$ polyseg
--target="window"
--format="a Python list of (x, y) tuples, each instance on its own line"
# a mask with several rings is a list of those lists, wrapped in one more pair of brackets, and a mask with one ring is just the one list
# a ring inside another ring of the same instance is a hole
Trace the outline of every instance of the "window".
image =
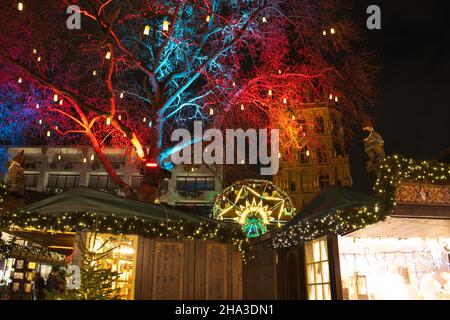
[(25, 174), (25, 188), (28, 189), (33, 189), (37, 188), (38, 184), (39, 176), (39, 174)]
[(176, 189), (180, 191), (193, 192), (214, 191), (215, 189), (215, 177), (177, 177), (176, 182)]
[(327, 238), (325, 237), (306, 243), (305, 246), (305, 251), (308, 294), (309, 300), (331, 300), (330, 276), (329, 269)]
[(330, 184), (330, 178), (328, 174), (322, 174), (319, 179), (319, 185), (322, 190), (325, 186), (329, 186)]
[(49, 177), (48, 181), (47, 188), (52, 189), (58, 189), (67, 190), (78, 187), (80, 182), (80, 175), (75, 175), (55, 174), (51, 174)]
[(318, 161), (319, 163), (323, 163), (327, 162), (327, 160), (326, 151), (322, 149), (319, 149), (317, 153)]
[(109, 175), (89, 175), (89, 179), (88, 186), (93, 189), (100, 190), (112, 191), (118, 188)]
[(300, 151), (300, 161), (303, 165), (304, 164), (308, 163), (310, 158), (310, 154), (309, 150), (307, 146), (304, 146)]
[(86, 240), (89, 250), (98, 254), (105, 252), (107, 254), (97, 261), (98, 268), (107, 269), (119, 273), (119, 278), (111, 284), (113, 289), (119, 289), (119, 295), (121, 299), (128, 300), (132, 300), (134, 297), (134, 291), (136, 260), (137, 244), (138, 240), (137, 236), (128, 235), (124, 236), (119, 236), (108, 234), (97, 234), (94, 239), (94, 233), (88, 233)]
[(318, 134), (323, 134), (325, 133), (325, 129), (324, 118), (320, 116), (315, 118), (315, 133)]
[(136, 190), (140, 188), (143, 182), (143, 176), (132, 176), (131, 181), (131, 186), (133, 190)]

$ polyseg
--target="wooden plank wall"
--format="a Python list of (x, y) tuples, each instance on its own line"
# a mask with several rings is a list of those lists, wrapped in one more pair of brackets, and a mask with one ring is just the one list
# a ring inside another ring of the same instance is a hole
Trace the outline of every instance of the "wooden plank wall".
[(225, 244), (212, 241), (196, 240), (186, 240), (154, 239), (139, 237), (136, 267), (135, 294), (135, 299), (140, 300), (202, 300), (207, 299), (222, 300), (227, 299), (238, 300), (242, 299), (242, 260), (240, 254), (234, 250), (232, 244)]

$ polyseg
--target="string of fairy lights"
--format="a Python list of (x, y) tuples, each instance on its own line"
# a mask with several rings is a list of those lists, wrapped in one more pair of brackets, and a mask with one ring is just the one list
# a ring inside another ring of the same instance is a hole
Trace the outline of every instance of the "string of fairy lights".
[(363, 228), (369, 225), (383, 220), (395, 208), (395, 194), (396, 186), (402, 181), (425, 182), (435, 184), (446, 184), (450, 183), (450, 165), (431, 161), (417, 161), (398, 155), (393, 155), (381, 161), (378, 166), (378, 176), (374, 188), (376, 195), (375, 199), (356, 207), (349, 207), (337, 210), (333, 213), (320, 218), (307, 219), (282, 231), (273, 238), (272, 244), (274, 248), (284, 248), (296, 246), (306, 241), (309, 241), (328, 234), (341, 234)]
[[(24, 230), (34, 229), (44, 232), (73, 232), (87, 230), (95, 230), (100, 233), (117, 234), (131, 234), (140, 235), (148, 237), (154, 237), (178, 239), (194, 239), (211, 240), (232, 243), (236, 250), (242, 254), (243, 262), (247, 262), (252, 256), (251, 249), (246, 237), (240, 228), (231, 224), (208, 222), (196, 223), (181, 221), (175, 221), (169, 220), (159, 223), (152, 222), (138, 217), (128, 218), (117, 217), (113, 214), (106, 216), (102, 216), (92, 212), (68, 212), (57, 215), (45, 215), (29, 212), (16, 212), (4, 211), (0, 209), (0, 229), (5, 229), (18, 228)], [(2, 195), (6, 194), (6, 185), (1, 185)], [(4, 198), (0, 196), (0, 204)]]

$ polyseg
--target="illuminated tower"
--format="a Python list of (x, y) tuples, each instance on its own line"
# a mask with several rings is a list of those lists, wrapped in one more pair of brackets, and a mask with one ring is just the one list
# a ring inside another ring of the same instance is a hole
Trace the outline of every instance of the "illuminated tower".
[(274, 178), (274, 183), (289, 194), (297, 210), (301, 210), (317, 193), (327, 185), (348, 187), (352, 186), (352, 180), (349, 162), (349, 157), (345, 152), (344, 131), (340, 112), (327, 103), (316, 102), (305, 105), (302, 109), (300, 113), (296, 115), (296, 119), (302, 127), (308, 138), (306, 144), (302, 149), (297, 151), (287, 150), (281, 150), (280, 170)]

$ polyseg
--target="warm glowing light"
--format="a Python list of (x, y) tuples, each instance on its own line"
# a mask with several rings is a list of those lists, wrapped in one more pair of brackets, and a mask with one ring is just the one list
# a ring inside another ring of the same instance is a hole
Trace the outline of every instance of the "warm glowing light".
[(120, 95), (120, 99), (123, 99), (124, 98), (124, 94), (123, 91)]
[(47, 132), (47, 137), (50, 137), (51, 135), (51, 133), (49, 129)]
[(212, 108), (210, 108), (210, 112), (209, 113), (210, 115), (214, 115), (214, 109)]
[(327, 35), (327, 31), (325, 30), (322, 32), (323, 36), (326, 36)]
[(334, 28), (331, 28), (330, 32), (331, 34), (335, 34), (336, 32)]
[(283, 101), (284, 104), (287, 104), (287, 98), (284, 98)]
[(105, 57), (105, 58), (109, 60), (111, 57), (111, 52), (108, 51)]
[(23, 11), (24, 7), (23, 3), (21, 2), (19, 2), (18, 5), (18, 9), (19, 11)]
[(111, 125), (111, 118), (109, 117), (107, 117), (106, 121), (106, 125), (109, 126)]
[(33, 49), (33, 54), (37, 54), (37, 49)]
[(132, 144), (135, 148), (138, 155), (141, 159), (145, 158), (145, 154), (141, 144), (134, 133), (133, 134), (131, 141)]
[(281, 75), (282, 74), (282, 70), (278, 70), (278, 73)]
[(339, 102), (339, 98), (336, 96), (335, 98), (335, 102)]
[(206, 18), (206, 22), (209, 23), (211, 19), (211, 17), (209, 14)]
[(163, 28), (162, 26), (163, 32), (168, 32), (169, 30), (169, 21), (165, 20), (163, 22)]
[(241, 110), (244, 111), (245, 109), (244, 104), (241, 104)]
[(147, 36), (149, 35), (150, 31), (150, 26), (148, 25), (146, 25), (144, 29), (144, 30), (143, 34)]
[(58, 156), (58, 160), (61, 160), (62, 157), (60, 153)]
[(92, 161), (95, 159), (95, 155), (93, 153), (90, 158), (91, 162)]
[(119, 121), (122, 120), (122, 116), (120, 114), (118, 117)]
[(92, 72), (93, 76), (96, 76), (97, 75), (97, 71), (95, 70)]
[(262, 20), (263, 23), (267, 23), (267, 18), (265, 17), (263, 17)]
[(62, 98), (59, 102), (60, 105), (63, 105), (63, 100)]
[(22, 78), (19, 78), (18, 81), (19, 84), (22, 83), (23, 79), (22, 81)]
[(37, 108), (35, 109), (37, 109), (41, 108), (40, 107), (39, 103), (38, 105), (37, 103), (35, 107)]
[(295, 115), (292, 115), (292, 120), (295, 120), (296, 119)]
[(333, 99), (333, 95), (331, 93), (329, 96), (330, 101), (331, 100)]
[(274, 95), (273, 94), (273, 90), (271, 89), (269, 89), (268, 94), (270, 96)]
[(86, 163), (87, 161), (86, 157), (83, 158), (83, 163)]
[(38, 123), (40, 124), (38, 125), (42, 125), (43, 122), (42, 119), (39, 119)]
[(310, 151), (308, 149), (306, 152), (306, 156), (310, 157), (308, 156), (310, 156)]
[(41, 57), (39, 56), (37, 60), (39, 62), (41, 62)]
[(58, 94), (55, 94), (53, 98), (54, 102), (58, 102), (59, 98)]
[(144, 124), (146, 121), (147, 123), (147, 118), (145, 116), (143, 119)]

